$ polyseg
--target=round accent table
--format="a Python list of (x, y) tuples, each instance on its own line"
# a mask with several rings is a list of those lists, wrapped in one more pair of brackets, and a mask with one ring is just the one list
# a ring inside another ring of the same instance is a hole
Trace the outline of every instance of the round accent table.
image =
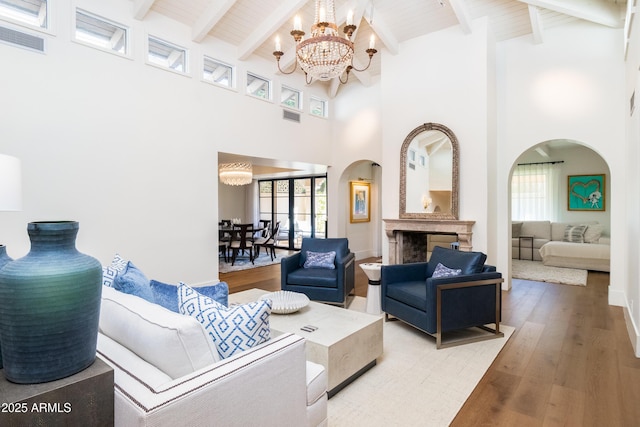
[(368, 278), (368, 284), (366, 308), (367, 313), (378, 315), (382, 313), (381, 308), (381, 292), (380, 285), (381, 269), (382, 263), (362, 263), (360, 266)]

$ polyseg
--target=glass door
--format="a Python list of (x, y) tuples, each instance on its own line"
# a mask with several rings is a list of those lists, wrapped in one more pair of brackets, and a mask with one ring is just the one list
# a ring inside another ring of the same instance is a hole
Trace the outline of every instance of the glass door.
[(276, 238), (276, 246), (281, 248), (294, 249), (300, 249), (303, 237), (327, 238), (327, 179), (325, 175), (317, 177), (312, 177), (264, 180), (259, 182), (259, 192), (260, 220), (272, 220), (273, 227), (280, 221), (279, 232)]
[(327, 238), (327, 180), (326, 176), (321, 178), (315, 178), (314, 193), (314, 237), (321, 238)]
[(313, 233), (312, 217), (312, 195), (311, 178), (293, 179), (293, 186), (294, 190), (293, 199), (294, 237), (294, 249), (301, 249), (302, 238), (307, 237), (312, 237)]

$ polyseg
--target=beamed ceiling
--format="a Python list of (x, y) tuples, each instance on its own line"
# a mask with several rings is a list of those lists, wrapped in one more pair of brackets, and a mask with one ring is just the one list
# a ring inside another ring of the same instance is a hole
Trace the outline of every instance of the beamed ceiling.
[[(375, 34), (378, 53), (367, 71), (351, 73), (350, 81), (359, 81), (366, 86), (370, 84), (372, 77), (380, 74), (380, 62), (383, 55), (396, 55), (404, 41), (449, 27), (459, 26), (464, 33), (473, 33), (473, 19), (488, 17), (489, 25), (498, 42), (521, 36), (531, 36), (531, 43), (545, 43), (545, 30), (581, 20), (613, 28), (622, 28), (625, 24), (627, 0), (373, 0), (335, 0), (338, 24), (341, 28), (349, 10), (354, 11), (354, 22), (358, 27), (354, 36), (356, 55), (354, 65), (359, 69), (368, 62), (366, 51), (371, 34)], [(294, 16), (300, 15), (307, 37), (313, 22), (315, 2), (311, 0), (133, 0), (132, 13), (136, 19), (144, 20), (150, 12), (161, 14), (190, 27), (193, 41), (200, 42), (210, 35), (236, 47), (238, 61), (246, 60), (253, 54), (274, 61), (273, 53), (275, 37), (280, 36), (284, 53), (281, 63), (283, 69), (288, 70), (293, 66), (295, 44), (290, 35)], [(335, 96), (338, 85), (335, 79), (330, 84), (330, 95)]]

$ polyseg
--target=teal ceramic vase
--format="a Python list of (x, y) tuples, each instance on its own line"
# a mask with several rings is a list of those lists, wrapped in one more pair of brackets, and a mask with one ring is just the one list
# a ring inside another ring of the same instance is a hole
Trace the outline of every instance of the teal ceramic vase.
[[(10, 261), (13, 259), (9, 257), (6, 252), (6, 246), (4, 245), (0, 245), (0, 270)], [(2, 368), (2, 359), (1, 350), (0, 353), (0, 368)], [(0, 346), (1, 348), (1, 344), (0, 342)]]
[(0, 333), (5, 377), (14, 383), (29, 384), (47, 382), (70, 376), (90, 366), (95, 361), (101, 294), (102, 267), (99, 261), (78, 251), (75, 242), (79, 227), (78, 222), (63, 221), (59, 222), (29, 222), (27, 229), (31, 243), (30, 252), (24, 257), (8, 263), (0, 271)]

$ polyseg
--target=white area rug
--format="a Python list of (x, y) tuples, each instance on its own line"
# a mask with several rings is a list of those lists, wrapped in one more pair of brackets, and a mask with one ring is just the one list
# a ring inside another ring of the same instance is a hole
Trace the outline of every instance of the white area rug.
[[(515, 329), (500, 325), (506, 337), (437, 350), (434, 338), (400, 321), (384, 322), (384, 351), (376, 365), (330, 399), (328, 404), (329, 426), (432, 426), (437, 427), (449, 425)], [(357, 296), (348, 308), (364, 312), (366, 299)]]
[(588, 273), (588, 270), (546, 266), (539, 261), (515, 260), (512, 260), (512, 277), (518, 279), (572, 285), (586, 286)]

